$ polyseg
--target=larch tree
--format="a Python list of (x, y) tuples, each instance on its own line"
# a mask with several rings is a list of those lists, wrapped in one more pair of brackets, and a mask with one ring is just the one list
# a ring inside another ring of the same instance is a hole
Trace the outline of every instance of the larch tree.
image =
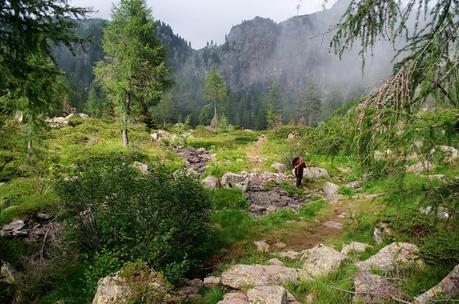
[(114, 105), (121, 120), (122, 142), (126, 148), (129, 144), (128, 131), (130, 120), (134, 114), (144, 114), (147, 109), (159, 102), (164, 91), (171, 83), (165, 60), (165, 51), (155, 33), (155, 23), (144, 0), (121, 0), (118, 6), (114, 6), (112, 13), (112, 20), (104, 30), (103, 48), (106, 55), (105, 60), (98, 62), (95, 68), (96, 81), (102, 86), (106, 95)]
[(52, 46), (61, 43), (72, 49), (72, 44), (81, 42), (81, 40), (73, 31), (75, 24), (73, 20), (83, 17), (89, 10), (72, 6), (65, 0), (57, 0), (53, 1), (45, 0), (18, 0), (16, 1), (1, 1), (0, 10), (0, 111), (14, 115), (20, 112), (26, 124), (28, 153), (32, 153), (32, 139), (44, 122), (44, 118), (58, 108), (59, 100), (65, 90), (63, 86), (62, 75), (56, 66), (52, 53)]
[(217, 105), (220, 104), (226, 100), (228, 95), (227, 92), (227, 87), (226, 82), (222, 75), (218, 71), (214, 66), (210, 72), (205, 82), (205, 99), (212, 103), (214, 108), (214, 116), (211, 122), (212, 127), (218, 131), (219, 120)]

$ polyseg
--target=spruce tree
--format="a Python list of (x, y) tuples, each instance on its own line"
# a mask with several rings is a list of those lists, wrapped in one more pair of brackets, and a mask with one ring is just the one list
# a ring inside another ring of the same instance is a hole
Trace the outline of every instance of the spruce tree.
[(113, 6), (112, 19), (104, 31), (103, 48), (106, 55), (105, 60), (97, 63), (95, 70), (96, 79), (102, 87), (110, 101), (114, 104), (121, 121), (122, 129), (122, 142), (125, 147), (129, 145), (128, 130), (131, 117), (135, 114), (144, 114), (147, 109), (160, 101), (163, 92), (170, 85), (169, 74), (165, 61), (165, 51), (155, 34), (155, 23), (144, 0), (121, 0), (118, 6)]
[(212, 103), (214, 108), (214, 116), (211, 123), (213, 128), (218, 129), (219, 122), (217, 106), (227, 99), (227, 88), (225, 80), (220, 74), (217, 69), (213, 67), (210, 72), (205, 82), (205, 99)]

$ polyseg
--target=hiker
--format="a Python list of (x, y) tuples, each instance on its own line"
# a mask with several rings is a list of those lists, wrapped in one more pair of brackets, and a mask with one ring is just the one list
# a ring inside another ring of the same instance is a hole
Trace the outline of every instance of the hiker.
[(293, 159), (292, 164), (294, 168), (294, 174), (296, 178), (296, 187), (300, 188), (302, 184), (302, 181), (304, 168), (306, 168), (306, 165), (303, 158), (301, 157), (297, 157)]

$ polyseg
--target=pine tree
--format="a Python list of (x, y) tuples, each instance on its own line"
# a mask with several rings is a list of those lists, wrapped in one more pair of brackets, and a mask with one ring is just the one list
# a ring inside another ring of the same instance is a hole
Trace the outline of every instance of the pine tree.
[(213, 67), (210, 72), (205, 82), (205, 97), (209, 102), (213, 103), (214, 111), (214, 115), (211, 123), (212, 127), (218, 130), (219, 121), (218, 114), (217, 106), (223, 102), (227, 99), (227, 88), (225, 80), (220, 74), (217, 69)]
[(105, 113), (109, 112), (110, 106), (107, 101), (102, 91), (95, 82), (92, 82), (89, 88), (88, 93), (88, 97), (86, 102), (85, 109), (87, 113), (94, 117), (100, 117)]
[(169, 74), (165, 61), (165, 51), (155, 34), (155, 23), (144, 0), (121, 0), (118, 6), (114, 6), (111, 21), (104, 31), (103, 48), (106, 54), (106, 60), (97, 63), (95, 70), (96, 78), (110, 100), (115, 106), (121, 120), (122, 128), (122, 142), (125, 147), (129, 145), (128, 132), (129, 121), (134, 114), (144, 114), (149, 107), (158, 103), (164, 90), (170, 85)]
[(267, 128), (270, 129), (280, 126), (282, 123), (282, 117), (281, 110), (283, 103), (283, 98), (282, 93), (280, 88), (277, 84), (273, 84), (271, 88), (268, 93), (265, 97), (266, 109), (266, 118)]
[(29, 155), (32, 150), (32, 139), (43, 124), (45, 117), (58, 109), (60, 103), (57, 99), (64, 96), (65, 89), (62, 75), (56, 67), (51, 50), (51, 45), (61, 43), (71, 48), (73, 43), (82, 42), (73, 32), (74, 22), (70, 19), (83, 17), (88, 11), (87, 9), (73, 7), (65, 0), (57, 0), (53, 1), (41, 0), (32, 1), (24, 0), (16, 1), (3, 1), (0, 8), (0, 110), (7, 113), (14, 114), (21, 112), (27, 125), (28, 139), (27, 143)]

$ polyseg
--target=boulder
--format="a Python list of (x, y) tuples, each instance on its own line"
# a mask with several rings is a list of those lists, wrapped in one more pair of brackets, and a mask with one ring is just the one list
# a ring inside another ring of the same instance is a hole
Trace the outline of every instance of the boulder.
[(298, 211), (307, 203), (307, 199), (291, 194), (277, 186), (270, 190), (255, 190), (250, 182), (250, 190), (246, 192), (246, 197), (250, 200), (251, 204), (249, 210), (253, 215), (258, 216), (270, 214), (277, 211), (285, 209), (290, 209), (294, 211)]
[(176, 292), (179, 296), (181, 300), (181, 302), (187, 302), (201, 298), (201, 295), (199, 294), (200, 288), (204, 286), (204, 284), (202, 280), (198, 279), (194, 279), (186, 282), (187, 283)]
[(423, 207), (419, 208), (419, 210), (422, 214), (429, 215), (435, 213), (438, 218), (444, 218), (442, 219), (448, 218), (455, 213), (451, 212), (448, 211), (448, 210), (441, 206), (434, 208), (431, 206), (425, 206), (427, 207)]
[(16, 274), (17, 272), (13, 266), (10, 263), (3, 261), (0, 268), (0, 282), (3, 283), (10, 284), (14, 284), (16, 281)]
[(274, 163), (270, 166), (273, 168), (279, 173), (284, 173), (286, 170), (286, 166), (284, 164), (280, 163)]
[(138, 169), (140, 171), (142, 175), (144, 175), (148, 174), (148, 165), (146, 164), (144, 164), (138, 161), (134, 161), (134, 164), (133, 162), (134, 167)]
[(408, 167), (407, 172), (412, 173), (420, 173), (424, 171), (430, 171), (434, 169), (435, 167), (431, 162), (427, 161), (420, 161)]
[(373, 237), (376, 243), (378, 244), (382, 244), (385, 238), (388, 237), (393, 237), (394, 233), (391, 224), (387, 222), (379, 222), (374, 229), (373, 233)]
[(358, 189), (362, 187), (362, 182), (358, 181), (354, 181), (354, 182), (349, 183), (344, 186), (345, 187), (351, 189)]
[(313, 179), (325, 178), (329, 178), (330, 177), (327, 170), (323, 168), (315, 167), (306, 167), (304, 170), (304, 175), (302, 175), (306, 178)]
[(289, 133), (287, 137), (287, 139), (294, 139), (296, 136), (296, 134), (294, 133)]
[(218, 302), (217, 304), (250, 304), (246, 295), (242, 292), (232, 292), (225, 295), (223, 300)]
[(338, 230), (342, 230), (343, 228), (343, 224), (339, 222), (335, 221), (328, 221), (323, 224), (323, 226), (324, 226), (330, 229)]
[(440, 282), (435, 286), (417, 297), (415, 299), (414, 304), (425, 304), (433, 302), (438, 299), (448, 299), (454, 297), (459, 294), (459, 265), (456, 265), (450, 273)]
[(272, 265), (261, 265), (257, 264), (253, 265), (248, 265), (238, 264), (233, 266), (229, 269), (222, 273), (221, 280), (222, 284), (232, 288), (239, 289), (245, 286), (258, 286), (281, 285), (284, 283), (291, 281), (297, 281), (299, 278), (299, 270), (282, 266)]
[(97, 290), (94, 298), (91, 304), (104, 304), (121, 303), (125, 302), (128, 295), (128, 290), (126, 282), (120, 278), (118, 273), (115, 273), (99, 280)]
[(217, 178), (213, 176), (209, 176), (207, 177), (201, 181), (201, 183), (203, 186), (203, 187), (208, 189), (213, 190), (219, 187), (219, 182), (218, 178)]
[(249, 303), (260, 304), (287, 304), (288, 302), (287, 290), (281, 286), (259, 286), (248, 290), (247, 295)]
[(257, 251), (262, 252), (268, 252), (270, 247), (270, 245), (264, 240), (260, 240), (262, 241), (255, 241), (254, 243), (256, 247)]
[(354, 280), (354, 284), (355, 294), (353, 300), (354, 303), (377, 304), (394, 299), (403, 299), (404, 297), (400, 290), (396, 287), (393, 284), (383, 277), (369, 272), (360, 272), (356, 274)]
[(368, 271), (372, 269), (378, 269), (384, 272), (389, 272), (401, 267), (408, 265), (408, 264), (419, 263), (421, 262), (419, 255), (419, 250), (417, 246), (413, 244), (407, 243), (399, 243), (395, 242), (383, 248), (376, 254), (365, 261), (357, 263), (358, 268), (364, 271)]
[(248, 189), (249, 179), (247, 175), (248, 174), (237, 174), (230, 172), (226, 172), (222, 177), (220, 183), (224, 188), (236, 188), (241, 190), (244, 192)]
[(352, 253), (362, 253), (366, 251), (368, 249), (372, 247), (371, 245), (365, 243), (357, 242), (354, 241), (347, 245), (344, 245), (341, 251), (342, 254), (347, 256)]
[(335, 184), (330, 182), (326, 182), (324, 185), (324, 194), (328, 201), (333, 202), (338, 200), (339, 196), (338, 197), (339, 186)]
[(27, 231), (25, 222), (22, 220), (15, 220), (10, 223), (5, 225), (4, 225), (0, 231), (0, 236), (26, 236), (28, 235), (28, 231)]
[(274, 248), (281, 249), (285, 248), (287, 245), (286, 243), (282, 242), (277, 242), (272, 245)]
[(204, 278), (203, 283), (203, 284), (208, 287), (213, 286), (220, 285), (221, 281), (220, 277), (211, 276)]
[(334, 249), (322, 244), (320, 244), (310, 249), (304, 250), (301, 259), (302, 264), (301, 279), (304, 280), (309, 280), (314, 277), (321, 276), (325, 276), (329, 274), (338, 270), (338, 269), (347, 258), (347, 257)]

